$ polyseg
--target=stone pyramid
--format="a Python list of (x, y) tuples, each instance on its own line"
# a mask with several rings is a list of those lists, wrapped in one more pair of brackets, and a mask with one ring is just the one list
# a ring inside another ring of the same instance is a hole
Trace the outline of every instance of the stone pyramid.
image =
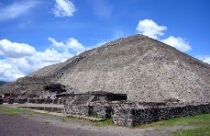
[(1, 87), (0, 91), (7, 91), (10, 89), (17, 91), (24, 90), (31, 92), (38, 93), (42, 91), (44, 85), (50, 82), (53, 83), (61, 83), (67, 88), (73, 88), (76, 93), (82, 93), (90, 91), (109, 91), (115, 93), (126, 93), (128, 96), (128, 100), (152, 102), (160, 102), (171, 99), (177, 99), (182, 102), (197, 102), (210, 101), (210, 65), (207, 64), (184, 53), (166, 44), (142, 35), (135, 35), (129, 37), (117, 39), (117, 40), (108, 42), (100, 47), (86, 51), (70, 59), (65, 62), (45, 67), (25, 77), (21, 78), (14, 82)]

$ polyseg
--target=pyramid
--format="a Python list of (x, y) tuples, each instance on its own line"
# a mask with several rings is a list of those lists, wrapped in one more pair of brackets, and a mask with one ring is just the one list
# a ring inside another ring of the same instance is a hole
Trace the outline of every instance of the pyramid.
[(90, 91), (107, 91), (115, 93), (123, 93), (127, 94), (129, 100), (151, 102), (161, 102), (170, 99), (177, 99), (182, 102), (210, 102), (210, 65), (209, 65), (178, 50), (166, 44), (143, 35), (138, 35), (118, 39), (114, 41), (111, 41), (99, 47), (84, 52), (62, 63), (52, 65), (45, 67), (22, 78), (20, 78), (16, 81), (5, 85), (0, 88), (1, 93), (7, 91), (10, 89), (19, 92), (24, 89), (28, 92), (33, 92), (38, 94), (43, 90), (43, 86), (50, 82), (51, 83), (59, 83), (63, 85), (67, 88), (73, 88), (76, 93), (84, 93)]

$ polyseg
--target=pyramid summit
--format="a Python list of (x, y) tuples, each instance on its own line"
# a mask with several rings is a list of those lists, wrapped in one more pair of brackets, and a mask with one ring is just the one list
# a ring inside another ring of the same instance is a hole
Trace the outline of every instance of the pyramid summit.
[(17, 81), (3, 85), (0, 89), (1, 92), (8, 92), (9, 90), (13, 90), (18, 93), (24, 90), (29, 94), (32, 93), (40, 94), (46, 84), (53, 83), (58, 83), (63, 85), (67, 88), (73, 88), (76, 93), (83, 93), (91, 91), (107, 91), (115, 93), (124, 93), (128, 95), (128, 100), (152, 102), (161, 102), (168, 99), (177, 99), (182, 102), (193, 102), (191, 101), (201, 102), (205, 101), (209, 102), (210, 94), (210, 65), (207, 64), (184, 53), (166, 44), (143, 35), (135, 35), (132, 36), (111, 41), (99, 47), (84, 52), (64, 62), (48, 66), (17, 80)]

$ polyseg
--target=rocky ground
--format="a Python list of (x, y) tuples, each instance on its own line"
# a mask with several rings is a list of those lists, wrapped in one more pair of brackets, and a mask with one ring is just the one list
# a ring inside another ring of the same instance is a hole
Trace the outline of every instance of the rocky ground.
[(0, 136), (55, 136), (90, 136), (143, 136), (171, 136), (170, 132), (175, 131), (181, 129), (191, 129), (194, 127), (186, 126), (174, 126), (172, 127), (158, 126), (146, 128), (140, 128), (138, 127), (134, 128), (130, 128), (118, 126), (95, 126), (93, 122), (81, 120), (74, 119), (70, 119), (66, 120), (65, 118), (57, 116), (37, 114), (33, 114), (33, 115), (26, 113), (18, 114), (20, 115), (11, 116), (0, 113)]

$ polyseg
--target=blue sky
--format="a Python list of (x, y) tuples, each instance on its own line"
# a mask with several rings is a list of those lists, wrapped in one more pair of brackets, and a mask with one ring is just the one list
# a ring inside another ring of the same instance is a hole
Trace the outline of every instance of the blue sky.
[(56, 63), (62, 62), (81, 52), (98, 46), (111, 40), (136, 34), (143, 34), (166, 43), (182, 51), (207, 63), (210, 63), (210, 16), (209, 12), (210, 8), (210, 0), (163, 0), (159, 1), (155, 0), (0, 0), (0, 80), (7, 81), (13, 81), (45, 66)]

